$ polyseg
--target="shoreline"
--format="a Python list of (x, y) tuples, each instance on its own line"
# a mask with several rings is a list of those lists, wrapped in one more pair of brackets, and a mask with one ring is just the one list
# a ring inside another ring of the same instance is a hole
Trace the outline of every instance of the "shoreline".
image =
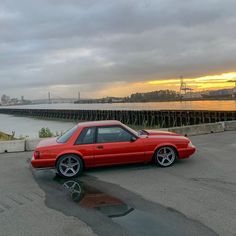
[(74, 105), (81, 104), (85, 105), (98, 104), (135, 104), (156, 103), (164, 103), (181, 102), (179, 103), (186, 102), (190, 102), (211, 101), (215, 102), (219, 101), (223, 102), (224, 101), (235, 101), (236, 103), (236, 98), (225, 99), (221, 98), (222, 99), (208, 98), (210, 99), (202, 98), (187, 98), (189, 99), (173, 100), (165, 100), (147, 101), (132, 101), (114, 102), (97, 102), (95, 101), (91, 102), (87, 102), (86, 98), (84, 103), (82, 99), (80, 102), (75, 101), (75, 102), (62, 103), (58, 102), (44, 103), (40, 103), (24, 104), (20, 104), (2, 105), (0, 103), (0, 108), (4, 108), (16, 106), (18, 107), (23, 106), (35, 106), (40, 105), (67, 104), (76, 104)]

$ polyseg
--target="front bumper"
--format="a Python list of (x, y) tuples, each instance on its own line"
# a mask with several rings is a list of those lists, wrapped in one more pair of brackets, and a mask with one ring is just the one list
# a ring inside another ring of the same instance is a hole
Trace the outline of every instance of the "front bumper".
[(31, 159), (31, 163), (32, 167), (37, 168), (55, 168), (56, 161), (53, 159), (35, 159), (33, 156)]
[(189, 147), (182, 149), (178, 150), (179, 154), (179, 159), (189, 158), (190, 156), (196, 152), (196, 147), (192, 146), (193, 147)]

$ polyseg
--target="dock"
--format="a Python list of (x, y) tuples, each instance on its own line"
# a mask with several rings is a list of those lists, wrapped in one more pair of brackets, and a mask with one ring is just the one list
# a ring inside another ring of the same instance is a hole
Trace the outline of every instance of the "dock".
[(5, 108), (0, 108), (0, 113), (5, 114), (17, 116), (23, 116), (36, 118), (43, 119), (47, 119), (64, 120), (77, 122), (84, 121), (109, 120), (118, 120), (128, 125), (150, 127), (157, 127), (161, 128), (174, 127), (188, 125), (194, 125), (198, 124), (211, 123), (223, 121), (227, 121), (236, 120), (236, 111), (217, 111), (195, 110), (81, 110), (59, 109), (27, 109)]

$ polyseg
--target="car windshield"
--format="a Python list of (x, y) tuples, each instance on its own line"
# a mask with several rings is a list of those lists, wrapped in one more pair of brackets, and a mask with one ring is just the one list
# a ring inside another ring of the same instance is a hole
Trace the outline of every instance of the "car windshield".
[(57, 138), (57, 142), (60, 143), (66, 143), (72, 136), (77, 129), (77, 126), (74, 126), (74, 127), (65, 132), (64, 134)]
[(128, 126), (127, 126), (123, 124), (124, 127), (132, 133), (137, 136), (139, 136), (139, 133)]

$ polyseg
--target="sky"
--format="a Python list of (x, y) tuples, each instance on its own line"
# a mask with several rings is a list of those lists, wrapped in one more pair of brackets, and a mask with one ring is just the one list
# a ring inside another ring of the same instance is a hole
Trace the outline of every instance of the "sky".
[(183, 76), (187, 85), (196, 91), (223, 88), (232, 88), (234, 84), (226, 81), (236, 79), (236, 0), (230, 0), (118, 0), (39, 0), (0, 0), (0, 96), (4, 93), (14, 97), (24, 96), (29, 99), (46, 98), (49, 90), (52, 97), (75, 97), (80, 90), (81, 97), (125, 96), (135, 92), (144, 92), (165, 89), (171, 89), (178, 90), (180, 85), (179, 77)]

